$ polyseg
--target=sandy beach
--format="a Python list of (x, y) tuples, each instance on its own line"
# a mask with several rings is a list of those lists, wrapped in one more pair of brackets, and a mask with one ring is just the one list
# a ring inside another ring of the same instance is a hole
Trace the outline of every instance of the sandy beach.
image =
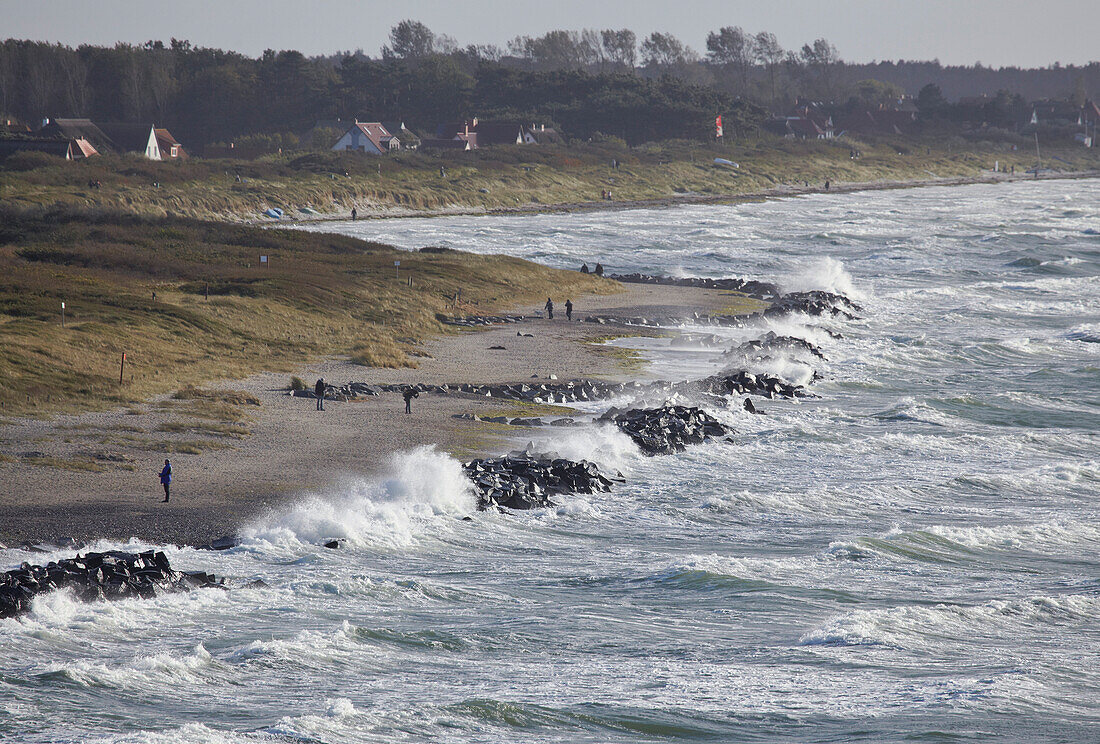
[[(11, 545), (131, 538), (179, 544), (201, 544), (229, 534), (266, 511), (347, 477), (368, 476), (382, 469), (393, 452), (430, 444), (459, 457), (506, 452), (527, 430), (455, 418), (460, 414), (498, 415), (518, 404), (467, 395), (426, 394), (413, 401), (413, 415), (406, 415), (400, 394), (392, 393), (347, 402), (327, 401), (324, 413), (315, 410), (315, 400), (289, 395), (287, 373), (258, 373), (242, 380), (220, 381), (205, 387), (245, 391), (260, 403), (242, 406), (246, 435), (212, 436), (198, 419), (182, 417), (169, 396), (135, 407), (48, 419), (6, 419), (0, 426), (0, 544)], [(472, 383), (529, 382), (534, 378), (645, 379), (646, 371), (586, 342), (603, 335), (635, 333), (637, 329), (581, 322), (588, 314), (616, 317), (671, 315), (717, 310), (730, 305), (730, 292), (665, 286), (628, 285), (619, 295), (575, 298), (574, 322), (564, 321), (564, 298), (556, 298), (558, 310), (553, 321), (539, 318), (433, 338), (422, 345), (418, 369), (372, 369), (341, 359), (327, 359), (301, 368), (296, 374), (311, 385), (320, 376), (336, 386), (353, 381), (372, 383)], [(164, 505), (157, 475), (166, 455), (175, 466), (171, 502)], [(172, 444), (198, 453), (156, 451)], [(514, 307), (511, 312), (531, 316), (535, 307)]]

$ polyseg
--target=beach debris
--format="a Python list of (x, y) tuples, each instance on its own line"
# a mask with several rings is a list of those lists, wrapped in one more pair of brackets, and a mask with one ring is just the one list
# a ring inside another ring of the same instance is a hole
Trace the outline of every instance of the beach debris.
[(590, 494), (610, 491), (612, 483), (625, 481), (620, 472), (611, 478), (601, 473), (597, 465), (586, 460), (574, 461), (563, 458), (552, 452), (538, 453), (529, 445), (527, 449), (514, 451), (503, 457), (474, 459), (463, 466), (466, 475), (473, 483), (478, 495), (478, 509), (483, 510), (499, 507), (518, 510), (525, 510), (553, 506), (552, 497), (572, 493)]
[(685, 450), (688, 445), (700, 444), (713, 437), (722, 437), (732, 433), (730, 429), (700, 408), (666, 404), (661, 407), (634, 409), (624, 411), (614, 408), (609, 409), (599, 420), (612, 422), (633, 440), (646, 455), (671, 454)]
[(147, 599), (168, 591), (188, 591), (195, 588), (224, 587), (224, 580), (202, 571), (180, 572), (173, 570), (164, 552), (150, 550), (137, 554), (119, 551), (95, 552), (49, 563), (45, 566), (24, 563), (18, 568), (0, 575), (0, 618), (13, 617), (29, 611), (35, 597), (54, 590), (69, 589), (82, 601), (140, 598)]

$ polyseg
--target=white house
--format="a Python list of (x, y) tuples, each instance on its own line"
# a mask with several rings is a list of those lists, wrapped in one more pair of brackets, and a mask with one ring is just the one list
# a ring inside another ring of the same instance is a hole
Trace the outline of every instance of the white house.
[(356, 122), (340, 139), (332, 149), (334, 151), (346, 151), (363, 152), (377, 155), (401, 148), (401, 143), (399, 139), (388, 131), (384, 125), (379, 122)]

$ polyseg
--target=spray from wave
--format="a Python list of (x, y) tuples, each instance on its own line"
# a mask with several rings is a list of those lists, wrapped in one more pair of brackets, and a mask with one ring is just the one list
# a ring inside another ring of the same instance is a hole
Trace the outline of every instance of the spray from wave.
[(843, 295), (858, 300), (861, 296), (854, 286), (851, 277), (844, 267), (843, 263), (830, 257), (825, 257), (808, 266), (801, 272), (789, 277), (782, 282), (782, 288), (784, 292), (793, 292), (821, 290)]
[(465, 477), (459, 462), (428, 445), (392, 455), (388, 467), (389, 476), (375, 479), (350, 479), (323, 493), (308, 495), (288, 510), (270, 515), (243, 529), (240, 534), (244, 541), (259, 541), (277, 544), (314, 543), (342, 537), (353, 544), (376, 544), (403, 546), (411, 544), (434, 517), (472, 513), (477, 507), (471, 482)]

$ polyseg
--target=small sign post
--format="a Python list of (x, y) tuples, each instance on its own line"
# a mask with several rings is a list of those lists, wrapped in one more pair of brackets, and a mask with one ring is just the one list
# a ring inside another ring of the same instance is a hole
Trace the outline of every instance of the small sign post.
[(268, 256), (266, 255), (262, 255), (259, 257), (260, 263), (261, 265), (266, 266), (268, 263)]
[(394, 261), (395, 271), (395, 276), (399, 281), (399, 271), (400, 263), (399, 259)]
[(63, 300), (61, 303), (61, 326), (65, 328), (65, 303)]
[(123, 383), (123, 377), (126, 360), (126, 353), (122, 353), (120, 367), (120, 371), (119, 384), (122, 385)]

